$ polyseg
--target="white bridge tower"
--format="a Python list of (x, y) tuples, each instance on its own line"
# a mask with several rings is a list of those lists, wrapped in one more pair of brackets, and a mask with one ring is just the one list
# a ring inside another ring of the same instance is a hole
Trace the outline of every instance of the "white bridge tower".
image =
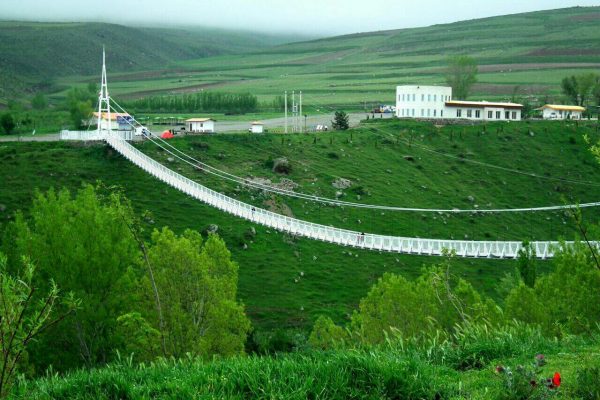
[[(110, 97), (108, 91), (107, 78), (105, 58), (105, 50), (103, 46), (103, 58), (102, 75), (101, 86), (99, 94), (97, 128), (99, 138), (105, 130), (105, 136), (110, 136), (112, 129), (112, 125), (110, 103)], [(105, 126), (103, 126), (103, 120), (106, 121)]]

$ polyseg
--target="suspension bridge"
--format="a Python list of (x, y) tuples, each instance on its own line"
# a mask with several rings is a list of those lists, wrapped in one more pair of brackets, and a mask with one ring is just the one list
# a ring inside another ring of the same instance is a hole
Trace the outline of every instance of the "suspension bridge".
[[(522, 247), (522, 241), (496, 241), (450, 240), (427, 238), (416, 238), (375, 234), (356, 231), (310, 222), (276, 213), (238, 200), (211, 189), (169, 168), (143, 153), (127, 141), (127, 137), (111, 130), (110, 124), (102, 124), (101, 116), (107, 114), (110, 122), (110, 113), (115, 111), (111, 105), (106, 76), (106, 68), (103, 55), (102, 83), (98, 107), (98, 130), (91, 132), (96, 140), (102, 139), (117, 152), (134, 164), (159, 180), (188, 195), (228, 214), (292, 235), (354, 248), (414, 255), (442, 256), (451, 252), (460, 257), (510, 259), (517, 258)], [(331, 199), (323, 199), (304, 194), (279, 190), (278, 193), (336, 205), (404, 210), (416, 210), (423, 211), (423, 209), (406, 209), (399, 207), (381, 207), (362, 204), (347, 203)], [(544, 259), (552, 258), (559, 245), (558, 241), (535, 241), (530, 243), (534, 250), (537, 258)], [(522, 209), (478, 210), (476, 212), (519, 212), (535, 210), (555, 210), (577, 207), (574, 205)], [(226, 173), (218, 174), (216, 168), (200, 163), (207, 170), (222, 178), (253, 186), (242, 178)], [(453, 209), (442, 211), (457, 212), (472, 212), (476, 210), (459, 210)], [(599, 203), (587, 203), (585, 207), (596, 207)], [(276, 190), (271, 187), (254, 186), (255, 188)], [(170, 153), (191, 164), (182, 157), (167, 149)], [(184, 154), (193, 161), (195, 166), (198, 161)], [(155, 141), (150, 134), (147, 139)], [(574, 242), (566, 242), (567, 247)]]

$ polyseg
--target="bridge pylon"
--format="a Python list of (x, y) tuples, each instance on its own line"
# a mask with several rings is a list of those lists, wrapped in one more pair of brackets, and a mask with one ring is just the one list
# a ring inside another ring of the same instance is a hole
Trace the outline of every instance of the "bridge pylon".
[(110, 98), (108, 90), (105, 56), (105, 50), (103, 46), (103, 59), (101, 85), (98, 102), (97, 132), (99, 137), (104, 133), (105, 135), (110, 136), (112, 129), (111, 109), (110, 104)]

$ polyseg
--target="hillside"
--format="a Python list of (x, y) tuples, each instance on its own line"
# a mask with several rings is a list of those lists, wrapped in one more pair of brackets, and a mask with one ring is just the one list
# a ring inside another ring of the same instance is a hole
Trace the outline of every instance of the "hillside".
[(279, 36), (212, 29), (190, 28), (169, 28), (131, 27), (113, 24), (97, 23), (47, 23), (25, 22), (0, 22), (0, 69), (2, 78), (0, 97), (8, 95), (19, 88), (36, 89), (52, 89), (53, 80), (59, 77), (98, 74), (102, 46), (105, 45), (111, 64), (111, 70), (120, 72), (167, 68), (175, 61), (198, 59), (211, 56), (253, 51), (294, 39), (290, 36)]
[[(238, 134), (175, 138), (171, 143), (196, 158), (240, 176), (265, 178), (284, 185), (296, 184), (299, 192), (335, 197), (338, 190), (332, 185), (339, 177), (351, 180), (352, 186), (341, 191), (343, 199), (371, 204), (453, 208), (528, 207), (599, 201), (600, 187), (595, 182), (600, 169), (583, 139), (585, 133), (593, 140), (599, 139), (594, 125), (553, 122), (528, 122), (480, 126), (436, 128), (426, 123), (385, 120), (369, 123), (345, 133), (252, 136)], [(287, 235), (226, 215), (188, 197), (150, 177), (104, 146), (63, 143), (3, 143), (0, 147), (1, 172), (0, 201), (7, 209), (2, 215), (7, 219), (18, 209), (28, 209), (34, 189), (45, 190), (51, 187), (77, 189), (82, 182), (94, 182), (99, 179), (109, 185), (121, 185), (138, 211), (150, 210), (154, 218), (148, 229), (167, 225), (179, 232), (187, 228), (203, 231), (215, 223), (240, 266), (239, 292), (256, 329), (309, 326), (319, 314), (327, 314), (342, 322), (383, 272), (390, 271), (413, 277), (419, 274), (422, 265), (436, 263), (439, 259), (355, 250)], [(369, 232), (421, 237), (492, 240), (572, 239), (576, 232), (568, 214), (561, 212), (492, 215), (468, 214), (459, 215), (370, 211), (326, 206), (247, 190), (204, 174), (180, 161), (168, 161), (171, 156), (148, 142), (139, 146), (146, 153), (210, 187), (256, 205), (312, 221)], [(455, 259), (453, 269), (483, 292), (499, 298), (497, 281), (516, 266), (513, 261)], [(292, 167), (291, 174), (282, 176), (272, 172), (273, 159), (288, 157)], [(597, 209), (585, 209), (583, 214), (587, 222), (596, 222), (600, 216)], [(518, 171), (537, 175), (532, 177)]]
[(341, 105), (345, 107), (361, 108), (367, 103), (391, 103), (394, 97), (394, 87), (399, 84), (440, 84), (444, 82), (443, 72), (448, 57), (457, 54), (470, 54), (480, 65), (479, 83), (475, 87), (473, 97), (487, 100), (531, 97), (531, 101), (560, 100), (560, 79), (569, 74), (584, 72), (597, 72), (600, 68), (600, 7), (578, 7), (481, 19), (420, 28), (364, 33), (289, 44), (263, 49), (244, 56), (231, 55), (179, 62), (176, 70), (167, 71), (161, 76), (130, 77), (127, 82), (113, 86), (114, 93), (129, 97), (141, 97), (148, 93), (184, 93), (197, 90), (201, 87), (230, 92), (253, 92), (262, 100), (269, 100), (287, 90), (303, 90), (308, 108), (317, 108), (323, 105)]

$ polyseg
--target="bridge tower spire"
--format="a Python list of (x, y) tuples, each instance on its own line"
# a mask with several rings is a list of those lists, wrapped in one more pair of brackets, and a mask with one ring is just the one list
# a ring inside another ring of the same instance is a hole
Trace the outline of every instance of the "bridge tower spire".
[[(106, 131), (107, 135), (110, 135), (112, 128), (111, 114), (110, 103), (110, 97), (108, 91), (107, 78), (105, 56), (105, 50), (103, 45), (103, 60), (102, 71), (101, 86), (99, 94), (98, 107), (98, 114), (97, 125), (98, 135), (100, 135), (102, 131)], [(103, 119), (105, 122), (106, 126), (103, 126)], [(107, 118), (103, 118), (104, 115)]]

